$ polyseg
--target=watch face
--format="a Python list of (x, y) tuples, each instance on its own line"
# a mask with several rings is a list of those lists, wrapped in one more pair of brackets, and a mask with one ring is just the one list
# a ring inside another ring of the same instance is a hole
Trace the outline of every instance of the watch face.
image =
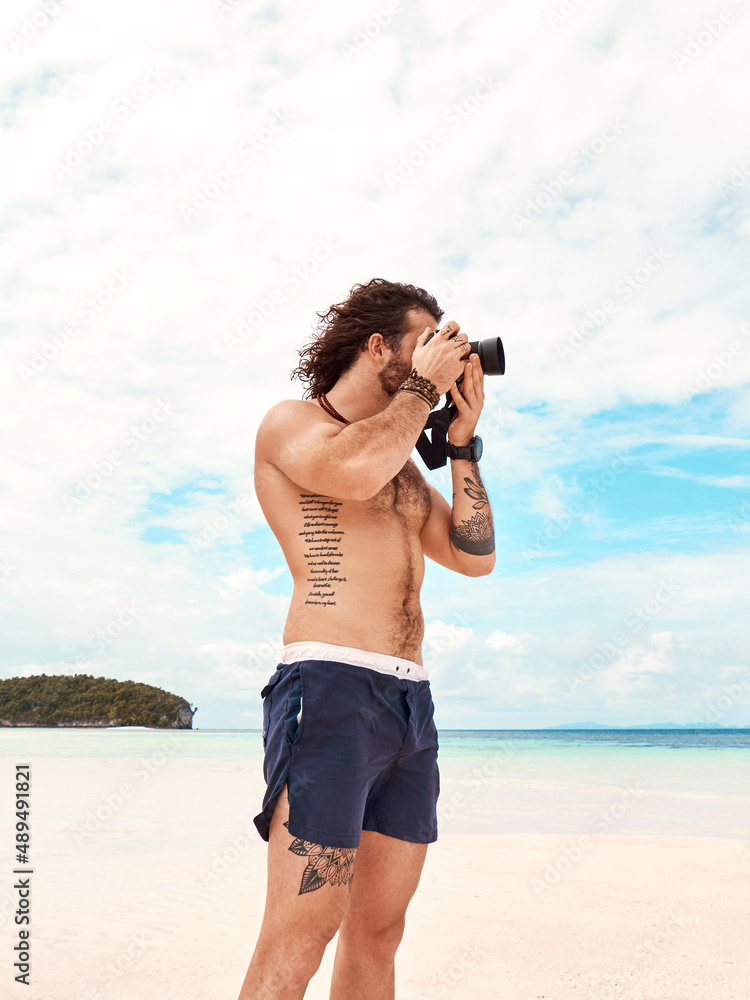
[(476, 460), (477, 462), (481, 459), (483, 451), (483, 443), (481, 437), (477, 436), (474, 440)]

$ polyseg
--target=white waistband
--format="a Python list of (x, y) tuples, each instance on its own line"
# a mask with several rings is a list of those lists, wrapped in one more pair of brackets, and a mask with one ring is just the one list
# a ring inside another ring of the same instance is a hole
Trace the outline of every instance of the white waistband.
[(428, 680), (428, 672), (424, 666), (410, 660), (356, 648), (313, 641), (300, 641), (284, 645), (281, 662), (290, 663), (305, 660), (327, 660), (346, 663), (375, 670), (381, 673), (391, 674), (411, 680)]

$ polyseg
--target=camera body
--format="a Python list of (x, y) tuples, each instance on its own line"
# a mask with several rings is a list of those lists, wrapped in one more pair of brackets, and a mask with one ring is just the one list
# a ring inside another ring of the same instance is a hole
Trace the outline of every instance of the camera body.
[[(448, 457), (447, 433), (450, 423), (457, 411), (450, 394), (446, 394), (446, 401), (443, 407), (431, 412), (416, 445), (418, 452), (429, 469), (434, 469), (445, 465)], [(478, 355), (484, 374), (489, 375), (503, 375), (505, 371), (505, 360), (504, 349), (500, 337), (496, 337), (469, 343), (470, 353)], [(463, 375), (457, 381), (457, 385), (460, 390)], [(436, 334), (431, 334), (426, 343)], [(426, 432), (431, 431), (431, 436)]]

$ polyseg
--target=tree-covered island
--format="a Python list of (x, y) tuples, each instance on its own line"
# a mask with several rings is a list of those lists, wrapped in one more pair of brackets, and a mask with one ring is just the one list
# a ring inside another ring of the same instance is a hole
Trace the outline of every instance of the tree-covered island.
[(122, 681), (82, 674), (70, 675), (42, 675), (0, 679), (0, 726), (37, 727), (75, 726), (80, 727), (139, 726), (159, 728), (192, 729), (192, 720), (196, 710), (185, 699), (154, 686), (130, 681)]

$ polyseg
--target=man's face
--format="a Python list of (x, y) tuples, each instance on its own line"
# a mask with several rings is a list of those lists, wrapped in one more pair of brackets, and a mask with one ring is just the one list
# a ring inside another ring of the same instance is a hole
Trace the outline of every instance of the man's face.
[(407, 314), (409, 325), (398, 349), (391, 352), (391, 356), (385, 366), (379, 374), (381, 385), (385, 393), (391, 397), (395, 394), (410, 372), (412, 367), (411, 361), (418, 337), (428, 328), (434, 333), (437, 329), (437, 323), (433, 316), (424, 310), (410, 310)]

